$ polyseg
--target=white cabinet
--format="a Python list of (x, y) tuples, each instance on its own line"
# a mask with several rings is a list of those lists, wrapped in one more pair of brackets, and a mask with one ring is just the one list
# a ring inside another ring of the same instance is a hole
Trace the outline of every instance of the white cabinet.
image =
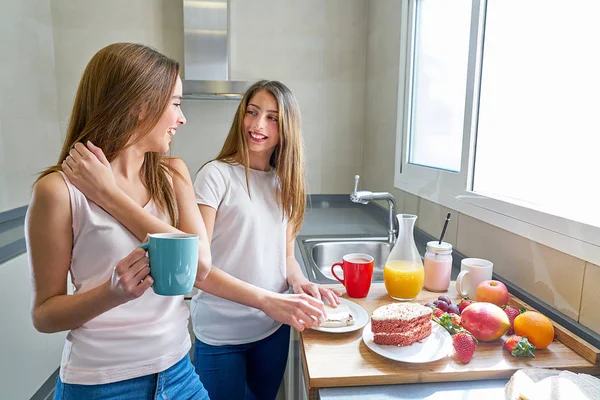
[(0, 265), (0, 399), (29, 399), (54, 372), (59, 368), (66, 332), (51, 334), (38, 333), (33, 326), (31, 315), (32, 287), (28, 264), (27, 255), (23, 254)]
[(307, 400), (308, 398), (302, 365), (302, 361), (299, 344), (299, 334), (296, 330), (292, 328), (290, 342), (288, 360), (284, 377), (284, 384), (286, 400)]

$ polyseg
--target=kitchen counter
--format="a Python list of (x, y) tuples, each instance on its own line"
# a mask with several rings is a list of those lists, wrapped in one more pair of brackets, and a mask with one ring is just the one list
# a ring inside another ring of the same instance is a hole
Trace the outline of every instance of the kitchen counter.
[[(507, 379), (433, 383), (422, 383), (322, 388), (317, 389), (320, 400), (341, 399), (443, 399), (477, 399), (485, 397), (491, 399), (505, 399), (504, 389)], [(303, 227), (300, 234), (304, 236), (319, 235), (372, 235), (387, 236), (387, 211), (373, 204), (363, 205), (351, 203), (348, 196), (334, 195), (317, 195), (312, 197), (312, 201), (307, 210)], [(432, 238), (415, 229), (415, 239), (419, 250), (423, 254), (425, 243)], [(452, 276), (455, 280), (460, 268), (460, 258), (465, 257), (459, 254), (454, 261)], [(304, 270), (304, 264), (300, 254), (298, 240), (296, 246), (296, 258)], [(528, 303), (539, 309), (544, 308), (528, 299)], [(510, 284), (509, 289), (512, 293), (518, 290)], [(521, 297), (528, 295), (521, 293)]]
[(454, 382), (432, 383), (422, 383), (395, 385), (386, 385), (351, 387), (331, 388), (319, 389), (319, 398), (322, 400), (351, 400), (355, 399), (384, 400), (398, 399), (459, 400), (475, 399), (500, 400), (505, 400), (504, 390), (507, 380), (484, 380), (482, 381)]
[[(491, 400), (504, 399), (504, 387), (507, 381), (503, 379), (461, 382), (425, 383), (390, 385), (380, 385), (353, 387), (344, 387), (322, 388), (318, 390), (320, 400), (363, 399), (379, 400), (398, 399), (442, 399), (446, 400), (461, 399), (478, 399), (484, 397)], [(351, 202), (348, 196), (323, 196), (312, 196), (311, 206), (307, 210), (303, 227), (299, 235), (369, 234), (387, 236), (387, 212), (374, 204), (360, 205)], [(297, 242), (296, 254), (301, 267), (305, 268), (303, 261), (299, 255), (299, 246)], [(458, 272), (455, 267), (453, 274), (453, 280)], [(423, 248), (425, 243), (418, 243), (418, 247)]]

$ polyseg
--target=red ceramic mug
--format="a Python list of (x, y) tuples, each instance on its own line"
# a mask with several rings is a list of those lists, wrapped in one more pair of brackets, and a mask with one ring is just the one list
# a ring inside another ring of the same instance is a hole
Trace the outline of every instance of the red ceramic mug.
[[(344, 255), (342, 262), (334, 263), (331, 268), (333, 276), (344, 285), (349, 296), (355, 298), (362, 298), (366, 297), (369, 291), (373, 274), (374, 262), (374, 258), (368, 254), (358, 253)], [(336, 274), (334, 270), (336, 266), (341, 266), (344, 275), (344, 279), (340, 279)]]

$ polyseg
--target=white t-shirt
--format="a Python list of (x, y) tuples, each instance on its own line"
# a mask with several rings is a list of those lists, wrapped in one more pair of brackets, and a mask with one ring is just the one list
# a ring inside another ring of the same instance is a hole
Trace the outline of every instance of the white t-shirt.
[[(233, 165), (218, 161), (211, 161), (198, 172), (194, 184), (197, 203), (214, 208), (217, 212), (212, 236), (211, 251), (214, 266), (246, 282), (277, 293), (283, 293), (288, 289), (286, 269), (286, 238), (287, 218), (282, 219), (282, 212), (276, 201), (276, 191), (278, 180), (274, 170), (268, 171), (249, 170), (250, 196), (246, 182), (245, 168), (238, 164)], [(194, 332), (198, 339), (210, 345), (233, 345), (253, 342), (265, 338), (277, 330), (281, 325), (259, 310), (249, 307), (200, 291), (192, 300), (191, 309)]]

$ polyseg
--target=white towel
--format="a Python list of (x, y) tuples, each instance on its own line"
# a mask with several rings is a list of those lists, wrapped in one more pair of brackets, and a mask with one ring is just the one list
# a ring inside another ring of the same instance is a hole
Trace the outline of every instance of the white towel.
[(507, 384), (505, 390), (507, 399), (512, 400), (595, 400), (600, 399), (600, 379), (594, 377), (586, 374), (578, 374), (567, 371), (534, 368), (518, 370), (511, 378)]

